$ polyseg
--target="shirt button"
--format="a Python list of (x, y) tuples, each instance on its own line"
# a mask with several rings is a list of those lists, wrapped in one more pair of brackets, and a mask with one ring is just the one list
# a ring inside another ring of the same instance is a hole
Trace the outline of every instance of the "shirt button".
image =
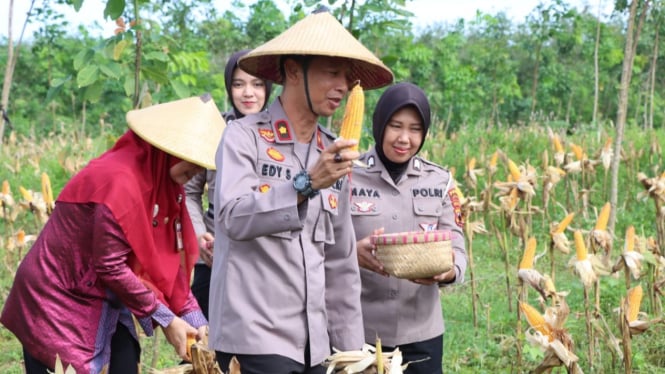
[(397, 214), (394, 214), (392, 217), (393, 220), (397, 220), (398, 218)]
[(390, 290), (389, 293), (388, 297), (391, 299), (395, 299), (397, 297), (398, 293), (396, 290)]
[(394, 191), (393, 190), (392, 195), (395, 196), (399, 195), (399, 191)]
[(420, 213), (421, 212), (424, 210), (422, 207), (418, 207), (417, 209)]
[(290, 216), (289, 214), (285, 214), (283, 217), (284, 221), (288, 221), (290, 220)]

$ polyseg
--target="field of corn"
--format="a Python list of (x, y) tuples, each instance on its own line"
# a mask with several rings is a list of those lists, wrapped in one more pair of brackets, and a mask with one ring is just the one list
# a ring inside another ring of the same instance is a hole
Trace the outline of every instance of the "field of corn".
[[(476, 373), (533, 372), (575, 373), (612, 372), (652, 373), (665, 366), (665, 329), (662, 323), (662, 288), (665, 281), (665, 260), (661, 254), (665, 244), (665, 177), (661, 144), (665, 144), (665, 132), (628, 127), (621, 152), (615, 227), (608, 227), (610, 176), (614, 130), (609, 127), (579, 127), (571, 134), (553, 124), (514, 128), (469, 127), (452, 135), (433, 128), (421, 155), (452, 170), (465, 197), (463, 207), (466, 217), (466, 240), (470, 260), (464, 284), (441, 289), (446, 331), (444, 342), (444, 372)], [(0, 194), (0, 304), (4, 304), (15, 270), (52, 210), (52, 202), (68, 179), (88, 161), (113, 144), (115, 137), (106, 133), (93, 139), (55, 133), (42, 140), (9, 134), (0, 153), (2, 190)], [(162, 336), (142, 339), (142, 372), (176, 366), (179, 360)], [(22, 373), (22, 347), (9, 331), (0, 325), (0, 373)]]

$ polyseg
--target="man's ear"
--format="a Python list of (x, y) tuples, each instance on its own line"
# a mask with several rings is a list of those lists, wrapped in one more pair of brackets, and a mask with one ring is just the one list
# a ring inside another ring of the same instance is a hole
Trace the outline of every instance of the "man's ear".
[(291, 58), (287, 58), (284, 62), (284, 72), (286, 76), (285, 78), (291, 81), (297, 81), (299, 78), (299, 73), (301, 70), (301, 65), (295, 59)]

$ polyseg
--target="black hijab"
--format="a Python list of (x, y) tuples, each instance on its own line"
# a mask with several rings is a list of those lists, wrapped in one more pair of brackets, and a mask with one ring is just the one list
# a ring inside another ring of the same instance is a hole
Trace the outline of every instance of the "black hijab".
[[(238, 110), (233, 101), (232, 92), (233, 75), (238, 66), (238, 60), (249, 52), (251, 49), (245, 49), (236, 52), (230, 56), (225, 67), (224, 77), (225, 81), (225, 86), (228, 98), (232, 107), (232, 112), (227, 115), (225, 119), (227, 121), (244, 117), (244, 114)], [(261, 110), (264, 110), (268, 104), (272, 86), (272, 82), (264, 79), (265, 89), (265, 99), (264, 104)]]
[(407, 82), (403, 82), (394, 85), (386, 89), (381, 96), (376, 105), (373, 115), (373, 133), (377, 154), (389, 173), (392, 179), (396, 182), (406, 169), (410, 161), (402, 163), (395, 163), (389, 160), (385, 155), (383, 148), (383, 140), (385, 128), (393, 115), (398, 111), (406, 106), (410, 106), (414, 107), (421, 117), (423, 130), (422, 137), (422, 141), (416, 155), (422, 147), (429, 128), (431, 123), (431, 115), (429, 102), (423, 90), (411, 83)]

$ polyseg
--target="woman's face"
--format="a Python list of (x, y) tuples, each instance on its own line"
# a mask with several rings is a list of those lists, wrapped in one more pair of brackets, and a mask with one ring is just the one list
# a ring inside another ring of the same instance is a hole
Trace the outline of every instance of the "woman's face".
[(411, 106), (407, 106), (394, 113), (385, 128), (383, 136), (382, 148), (385, 155), (391, 162), (400, 164), (409, 161), (418, 151), (423, 140), (423, 126), (421, 118), (417, 110)]
[(266, 87), (264, 81), (247, 73), (239, 68), (236, 68), (234, 72), (231, 85), (232, 85), (231, 89), (232, 99), (235, 106), (243, 115), (246, 115), (259, 112), (264, 107), (266, 96)]
[(169, 173), (173, 181), (179, 184), (184, 185), (188, 181), (194, 176), (204, 170), (203, 168), (197, 165), (187, 161), (180, 161), (169, 169)]

